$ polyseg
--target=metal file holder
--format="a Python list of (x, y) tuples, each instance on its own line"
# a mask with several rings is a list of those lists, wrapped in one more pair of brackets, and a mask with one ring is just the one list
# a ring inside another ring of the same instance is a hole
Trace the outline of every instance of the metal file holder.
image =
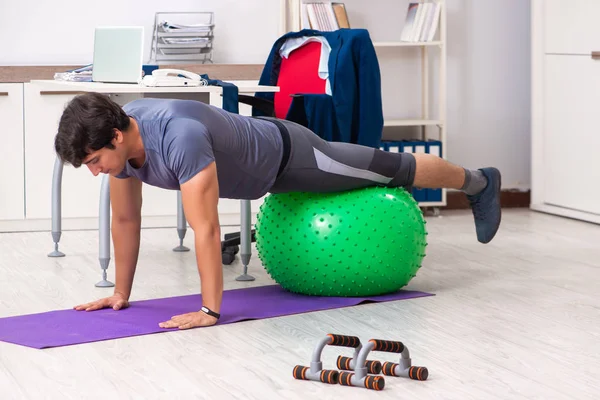
[(169, 64), (197, 62), (213, 62), (214, 18), (214, 12), (157, 12), (155, 15), (149, 64)]

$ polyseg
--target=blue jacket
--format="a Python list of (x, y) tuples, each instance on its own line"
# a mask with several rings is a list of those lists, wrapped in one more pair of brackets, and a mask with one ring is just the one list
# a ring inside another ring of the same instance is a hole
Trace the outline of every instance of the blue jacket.
[[(300, 123), (306, 126), (325, 140), (354, 143), (379, 148), (383, 127), (383, 117), (381, 91), (381, 78), (377, 56), (368, 31), (363, 29), (341, 29), (331, 32), (325, 32), (306, 29), (301, 31), (287, 33), (278, 39), (273, 46), (259, 80), (260, 85), (277, 85), (278, 75), (281, 58), (279, 50), (287, 39), (304, 36), (323, 36), (331, 46), (331, 50), (328, 65), (332, 96), (308, 94), (294, 98), (286, 119)], [(273, 101), (275, 93), (257, 93), (256, 96)], [(254, 109), (253, 116), (261, 115), (260, 111)]]

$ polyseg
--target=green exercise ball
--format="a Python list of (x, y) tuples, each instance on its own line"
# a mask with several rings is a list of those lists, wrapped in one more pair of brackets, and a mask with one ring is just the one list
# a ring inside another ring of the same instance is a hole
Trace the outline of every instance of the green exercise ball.
[(426, 237), (425, 221), (417, 202), (404, 188), (390, 188), (377, 186), (344, 192), (328, 193), (315, 193), (297, 192), (267, 195), (257, 215), (256, 230), (256, 245), (259, 258), (270, 276), (286, 290), (306, 295), (355, 297), (379, 295), (394, 292), (406, 285), (416, 274), (425, 255)]

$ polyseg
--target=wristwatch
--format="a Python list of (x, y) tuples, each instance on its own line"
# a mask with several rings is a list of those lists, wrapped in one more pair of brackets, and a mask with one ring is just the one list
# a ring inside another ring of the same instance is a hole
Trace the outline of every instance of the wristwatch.
[(205, 313), (218, 319), (220, 318), (220, 314), (215, 312), (211, 310), (205, 306), (202, 306), (201, 311)]

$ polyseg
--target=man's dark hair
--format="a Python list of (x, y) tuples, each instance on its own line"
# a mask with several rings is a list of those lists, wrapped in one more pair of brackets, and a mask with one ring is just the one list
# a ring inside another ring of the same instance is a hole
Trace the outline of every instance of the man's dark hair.
[(91, 152), (99, 150), (105, 147), (113, 149), (111, 141), (114, 137), (114, 129), (125, 131), (130, 125), (130, 119), (120, 106), (104, 94), (91, 92), (77, 96), (66, 106), (59, 123), (58, 132), (55, 138), (55, 151), (63, 162), (71, 164), (76, 168), (80, 167), (83, 161)]

